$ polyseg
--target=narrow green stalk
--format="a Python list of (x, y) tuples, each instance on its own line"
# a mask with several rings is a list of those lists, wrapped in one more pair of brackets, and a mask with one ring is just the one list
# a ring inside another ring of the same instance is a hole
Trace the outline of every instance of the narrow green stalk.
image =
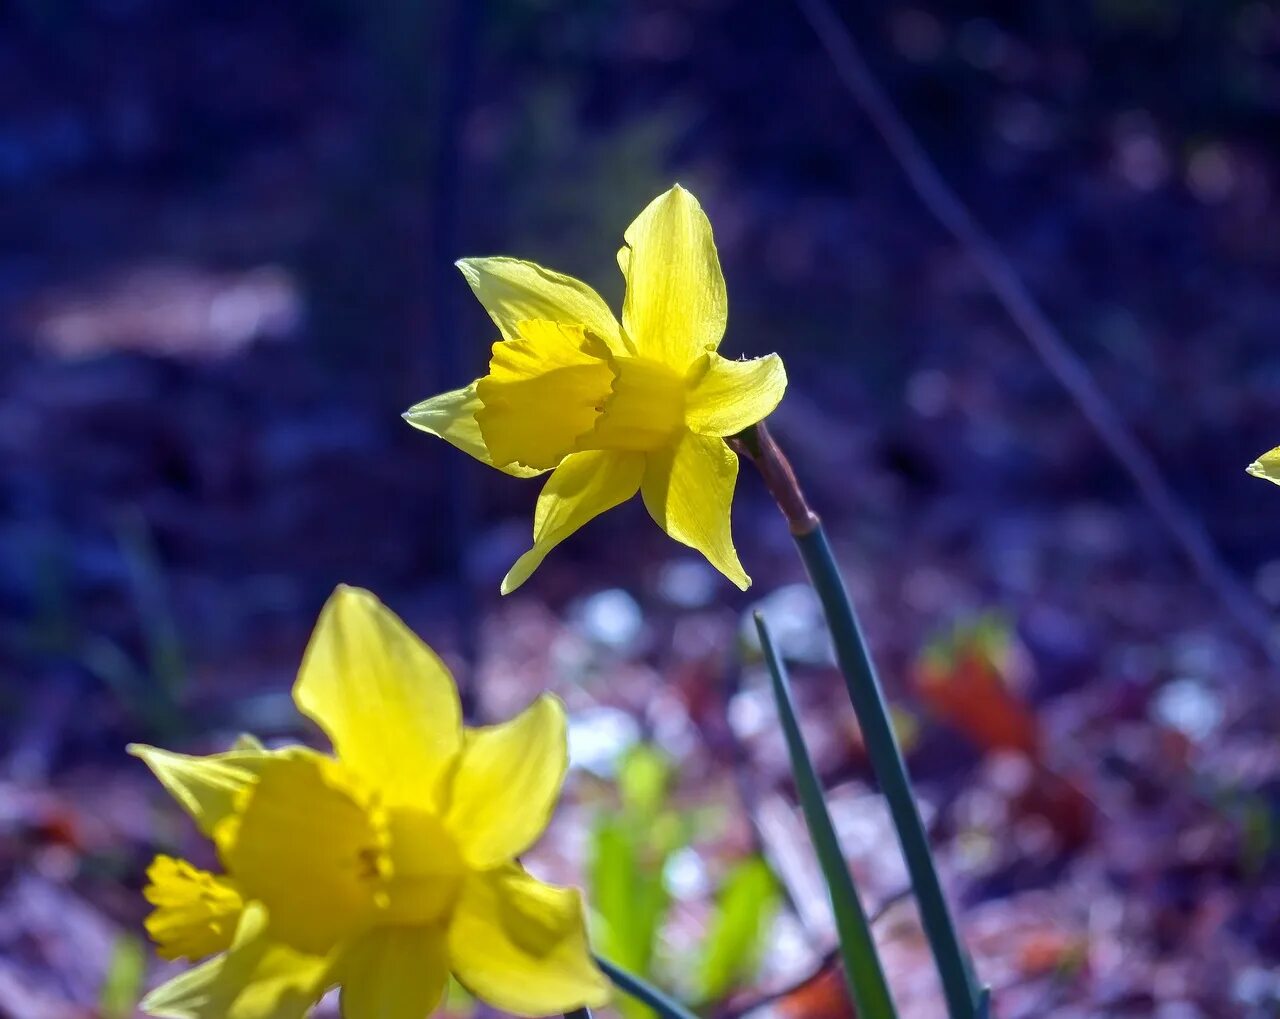
[(641, 978), (624, 970), (598, 955), (594, 957), (597, 964), (617, 987), (632, 997), (656, 1011), (664, 1019), (697, 1019), (693, 1012)]
[(811, 510), (790, 464), (763, 422), (731, 438), (734, 449), (751, 460), (786, 520), (822, 605), (844, 679), (875, 773), (889, 807), (911, 877), (924, 929), (937, 965), (951, 1019), (977, 1019), (989, 1013), (989, 998), (981, 996), (958, 936), (932, 858), (926, 834), (876, 672), (850, 600), (817, 515)]
[(845, 977), (860, 1019), (896, 1019), (896, 1013), (867, 918), (836, 835), (819, 780), (800, 730), (789, 680), (761, 614), (756, 612), (755, 621), (762, 648), (771, 676), (781, 724), (788, 747), (793, 775), (808, 829), (824, 875), (836, 923)]
[(815, 517), (813, 529), (801, 532), (793, 527), (793, 536), (824, 610), (842, 672), (876, 776), (887, 801), (909, 871), (927, 937), (939, 970), (951, 1019), (973, 1019), (977, 1014), (979, 997), (932, 858), (925, 829), (872, 659), (823, 529)]

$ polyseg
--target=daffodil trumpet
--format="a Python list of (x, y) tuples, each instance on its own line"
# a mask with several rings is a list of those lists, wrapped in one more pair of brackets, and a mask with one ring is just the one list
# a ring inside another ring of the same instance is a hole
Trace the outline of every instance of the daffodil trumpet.
[(594, 290), (580, 281), (528, 262), (504, 257), (464, 259), (457, 266), (498, 329), (487, 375), (468, 386), (421, 401), (404, 415), (411, 425), (444, 439), (483, 462), (514, 476), (530, 477), (551, 471), (536, 506), (532, 544), (501, 582), (504, 595), (522, 585), (554, 547), (593, 518), (640, 493), (651, 516), (674, 539), (701, 552), (713, 566), (744, 591), (751, 584), (732, 541), (730, 517), (739, 459), (724, 439), (768, 417), (787, 387), (784, 366), (776, 354), (752, 360), (729, 360), (717, 353), (727, 322), (726, 289), (709, 221), (692, 194), (678, 185), (652, 201), (627, 230), (617, 259), (627, 285), (620, 322)]
[(192, 757), (146, 746), (131, 747), (212, 842), (221, 868), (210, 872), (169, 856), (159, 856), (150, 867), (145, 895), (155, 908), (145, 922), (162, 958), (204, 960), (150, 993), (141, 1005), (149, 1015), (174, 1019), (298, 1019), (332, 987), (340, 987), (344, 1019), (423, 1019), (439, 1004), (451, 974), (479, 999), (520, 1016), (542, 1016), (605, 1004), (610, 990), (589, 949), (580, 893), (540, 882), (516, 861), (544, 832), (567, 768), (566, 717), (560, 700), (545, 694), (512, 721), (485, 728), (463, 728), (456, 685), (440, 659), (372, 594), (343, 586), (328, 600), (307, 649), (293, 693), (297, 707), (329, 736), (332, 755), (299, 746), (268, 750), (250, 737), (211, 757)]

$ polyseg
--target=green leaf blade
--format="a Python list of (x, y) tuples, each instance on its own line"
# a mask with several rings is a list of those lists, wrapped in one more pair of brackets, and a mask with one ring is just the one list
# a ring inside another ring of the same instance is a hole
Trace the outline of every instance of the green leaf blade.
[(836, 924), (845, 976), (860, 1019), (896, 1019), (897, 1014), (887, 984), (866, 913), (859, 898), (833, 826), (820, 783), (800, 730), (790, 683), (762, 616), (757, 612), (755, 619), (763, 652), (768, 666), (801, 806), (827, 886)]

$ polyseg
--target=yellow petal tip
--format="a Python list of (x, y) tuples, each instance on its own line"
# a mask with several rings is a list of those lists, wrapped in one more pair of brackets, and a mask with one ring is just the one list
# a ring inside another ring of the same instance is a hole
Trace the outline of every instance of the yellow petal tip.
[(1249, 475), (1280, 485), (1280, 446), (1269, 451), (1253, 462), (1246, 469)]

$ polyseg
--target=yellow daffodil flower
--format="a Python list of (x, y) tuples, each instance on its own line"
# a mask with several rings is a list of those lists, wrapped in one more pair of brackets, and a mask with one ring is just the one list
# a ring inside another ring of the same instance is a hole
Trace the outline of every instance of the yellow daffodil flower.
[(1280, 445), (1264, 454), (1247, 468), (1249, 474), (1272, 482), (1280, 486)]
[(428, 399), (404, 414), (411, 425), (444, 439), (487, 464), (522, 478), (553, 471), (537, 503), (532, 547), (516, 562), (501, 584), (504, 595), (522, 584), (555, 546), (594, 517), (640, 493), (652, 517), (674, 539), (699, 551), (742, 590), (751, 584), (731, 540), (730, 513), (739, 460), (724, 439), (764, 419), (778, 405), (786, 386), (785, 370), (777, 354), (748, 361), (729, 360), (716, 353), (727, 323), (726, 290), (709, 222), (694, 196), (677, 185), (653, 201), (627, 229), (617, 258), (627, 285), (620, 324), (594, 289), (577, 280), (524, 261), (502, 257), (462, 260), (458, 267), (502, 335), (493, 346), (488, 375), (467, 387)]
[(579, 892), (538, 882), (516, 862), (544, 830), (559, 794), (567, 763), (565, 712), (558, 699), (546, 694), (510, 723), (464, 730), (455, 683), (438, 657), (369, 592), (343, 587), (327, 603), (307, 649), (294, 690), (295, 703), (331, 738), (333, 757), (299, 746), (269, 751), (247, 738), (225, 753), (196, 758), (145, 746), (131, 747), (214, 844), (223, 873), (210, 873), (168, 856), (158, 856), (148, 872), (147, 899), (156, 907), (145, 923), (163, 958), (209, 959), (150, 993), (141, 1006), (151, 1015), (176, 1019), (298, 1019), (331, 987), (340, 985), (344, 1019), (424, 1019), (440, 1001), (450, 973), (482, 1000), (516, 1015), (542, 1016), (605, 1003), (609, 988), (589, 953)]

